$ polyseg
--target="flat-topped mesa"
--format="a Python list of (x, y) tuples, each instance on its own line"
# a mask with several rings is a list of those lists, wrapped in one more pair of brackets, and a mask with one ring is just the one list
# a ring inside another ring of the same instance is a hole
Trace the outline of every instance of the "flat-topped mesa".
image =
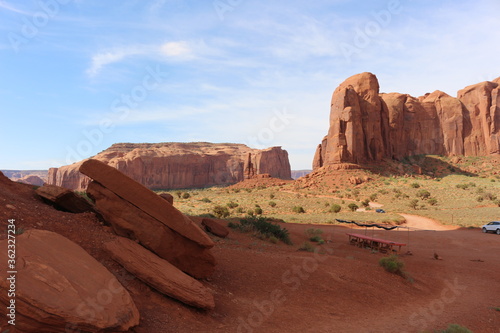
[[(120, 143), (116, 144), (91, 158), (99, 160), (117, 169), (150, 189), (166, 189), (197, 188), (218, 185), (224, 185), (233, 184), (256, 175), (266, 173), (276, 178), (291, 179), (291, 170), (288, 158), (288, 153), (280, 147), (273, 147), (261, 150), (250, 148), (244, 144), (194, 142), (192, 143)], [(82, 161), (76, 163), (58, 168), (49, 169), (48, 183), (75, 190), (86, 190), (90, 180), (78, 171)]]
[(379, 84), (376, 76), (370, 73), (362, 73), (348, 78), (333, 92), (330, 114), (330, 126), (328, 134), (317, 148), (313, 163), (313, 170), (323, 166), (344, 163), (362, 164), (390, 159), (399, 159), (417, 154), (482, 156), (500, 153), (500, 78), (490, 82), (485, 82), (470, 86), (458, 92), (458, 98), (452, 97), (443, 92), (438, 91), (416, 98), (406, 94), (395, 93), (379, 94)]

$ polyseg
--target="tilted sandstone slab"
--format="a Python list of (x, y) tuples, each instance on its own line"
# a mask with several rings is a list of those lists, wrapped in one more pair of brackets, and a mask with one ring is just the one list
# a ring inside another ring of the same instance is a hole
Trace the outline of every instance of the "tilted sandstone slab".
[(207, 218), (203, 218), (202, 222), (202, 226), (204, 226), (205, 230), (219, 237), (224, 238), (228, 236), (229, 232), (229, 230), (225, 227), (214, 220)]
[[(197, 278), (203, 278), (209, 276), (213, 273), (215, 265), (215, 259), (208, 248), (199, 244), (194, 241), (183, 236), (171, 229), (166, 225), (127, 201), (121, 198), (95, 181), (89, 184), (87, 191), (90, 196), (95, 200), (97, 209), (101, 214), (105, 220), (111, 224), (116, 234), (138, 241), (145, 247), (157, 254), (161, 258), (165, 259), (181, 270)], [(162, 204), (171, 205), (164, 199), (160, 197)]]
[[(17, 332), (49, 333), (74, 331), (79, 330), (89, 332), (109, 332), (126, 331), (130, 328), (139, 324), (139, 313), (130, 295), (115, 277), (103, 266), (78, 245), (57, 233), (41, 230), (29, 230), (16, 237), (16, 250), (17, 262), (15, 278), (15, 298), (9, 298), (6, 291), (12, 288), (5, 269), (0, 270), (0, 284), (2, 291), (0, 297), (3, 309), (11, 299), (15, 299), (16, 309), (16, 326)], [(7, 267), (7, 251), (1, 251), (2, 267)], [(1, 249), (7, 249), (8, 240), (4, 240), (0, 243)]]
[(41, 197), (52, 204), (58, 209), (74, 213), (78, 213), (89, 212), (94, 211), (93, 206), (86, 200), (72, 191), (58, 186), (46, 184), (35, 191)]
[(158, 195), (114, 168), (100, 161), (91, 159), (84, 162), (80, 167), (80, 172), (91, 178), (121, 198), (127, 201), (164, 224), (181, 235), (195, 242), (204, 247), (213, 247), (214, 243), (194, 222)]
[[(138, 182), (151, 189), (173, 189), (196, 188), (218, 185), (228, 185), (237, 183), (258, 174), (269, 173), (273, 178), (291, 179), (291, 172), (287, 152), (279, 147), (273, 147), (265, 149), (254, 149), (242, 144), (195, 142), (191, 143), (157, 143), (145, 144), (121, 143), (115, 144), (92, 158), (103, 162), (117, 169)], [(56, 185), (75, 190), (84, 190), (91, 180), (77, 171), (83, 161), (70, 165), (50, 169), (47, 182)]]
[(126, 238), (121, 237), (105, 244), (105, 249), (110, 253), (111, 257), (124, 267), (128, 271), (147, 284), (158, 291), (191, 306), (204, 309), (213, 309), (215, 305), (213, 296), (210, 291), (198, 281), (187, 275), (165, 260), (162, 259), (133, 241)]

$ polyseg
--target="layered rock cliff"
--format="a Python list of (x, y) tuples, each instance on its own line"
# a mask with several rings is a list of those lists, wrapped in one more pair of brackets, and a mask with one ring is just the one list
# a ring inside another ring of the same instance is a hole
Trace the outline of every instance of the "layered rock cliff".
[[(140, 183), (151, 189), (171, 189), (203, 187), (217, 185), (233, 184), (259, 174), (268, 174), (272, 177), (284, 179), (291, 179), (291, 171), (287, 152), (279, 147), (274, 147), (262, 150), (252, 149), (242, 144), (217, 144), (201, 142), (194, 143), (169, 143), (141, 144), (123, 143), (115, 144), (92, 158), (102, 161), (114, 167)], [(75, 190), (85, 190), (90, 180), (78, 171), (83, 161), (71, 165), (49, 169), (48, 184), (52, 184)]]
[(348, 78), (334, 91), (331, 102), (330, 119), (330, 126), (328, 134), (317, 148), (313, 162), (313, 170), (326, 165), (345, 163), (363, 164), (388, 158), (397, 159), (417, 154), (482, 156), (500, 153), (500, 78), (493, 81), (476, 84), (459, 91), (457, 99), (439, 91), (416, 98), (406, 94), (395, 93), (379, 94), (379, 84), (376, 76), (370, 73), (363, 73)]

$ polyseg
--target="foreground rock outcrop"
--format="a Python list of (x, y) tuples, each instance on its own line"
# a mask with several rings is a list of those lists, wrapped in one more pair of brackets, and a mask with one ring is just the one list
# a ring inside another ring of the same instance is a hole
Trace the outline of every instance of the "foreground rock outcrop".
[(94, 212), (93, 206), (89, 202), (79, 195), (67, 189), (58, 186), (52, 185), (45, 185), (36, 189), (36, 193), (45, 201), (56, 207), (57, 209), (74, 213)]
[[(139, 324), (139, 313), (129, 293), (109, 271), (79, 246), (68, 239), (56, 233), (43, 230), (29, 230), (16, 237), (16, 249), (17, 261), (14, 288), (16, 297), (9, 299), (7, 291), (0, 293), (0, 302), (4, 309), (15, 298), (16, 307), (16, 332), (64, 332), (81, 330), (87, 332), (109, 332), (126, 331), (130, 328)], [(6, 291), (12, 288), (8, 273), (3, 268), (0, 272), (0, 284), (2, 291)], [(2, 251), (2, 263), (7, 263), (7, 251)], [(7, 249), (8, 240), (2, 240), (0, 245), (3, 249)]]
[[(196, 143), (168, 143), (146, 144), (119, 143), (96, 155), (91, 159), (99, 160), (114, 167), (138, 182), (151, 189), (167, 189), (190, 188), (233, 184), (256, 175), (266, 173), (276, 178), (291, 179), (291, 171), (287, 152), (279, 147), (274, 147), (262, 150), (252, 149), (242, 144), (218, 144), (198, 142)], [(71, 165), (50, 169), (47, 183), (75, 190), (84, 190), (88, 185), (90, 180), (77, 171), (83, 161)]]
[(485, 82), (470, 86), (458, 92), (458, 97), (454, 98), (441, 91), (437, 91), (418, 98), (405, 94), (394, 93), (379, 94), (379, 84), (376, 76), (370, 73), (363, 73), (348, 78), (333, 93), (331, 104), (329, 133), (317, 148), (313, 162), (313, 168), (317, 169), (323, 166), (341, 163), (353, 163), (360, 164), (389, 159), (401, 159), (407, 156), (422, 154), (453, 156), (454, 155), (481, 156), (500, 154), (500, 78), (490, 82)]
[(165, 260), (162, 259), (135, 242), (126, 238), (121, 237), (105, 244), (105, 248), (112, 258), (116, 261), (132, 274), (153, 288), (162, 293), (189, 305), (203, 309), (214, 309), (215, 305), (214, 299), (209, 289), (205, 287), (198, 281), (187, 275)]
[(128, 177), (116, 169), (97, 160), (91, 160), (84, 161), (80, 168), (81, 172), (94, 180), (89, 186), (87, 190), (88, 195), (95, 200), (95, 206), (104, 219), (111, 224), (114, 230), (118, 235), (138, 241), (144, 246), (183, 271), (197, 278), (206, 278), (213, 273), (215, 266), (215, 259), (210, 251), (214, 243), (191, 219), (183, 214), (173, 206), (169, 202), (137, 182)]

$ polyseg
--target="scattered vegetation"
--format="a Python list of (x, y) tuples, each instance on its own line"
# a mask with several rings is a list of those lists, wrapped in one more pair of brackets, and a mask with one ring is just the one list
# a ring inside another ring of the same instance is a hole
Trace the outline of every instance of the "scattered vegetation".
[(438, 333), (473, 333), (472, 331), (465, 327), (457, 324), (451, 324), (444, 330), (435, 331)]
[(239, 205), (239, 204), (232, 201), (231, 201), (227, 203), (226, 206), (232, 209), (238, 207)]
[(419, 183), (415, 182), (409, 185), (413, 188), (420, 188), (421, 185)]
[(182, 198), (185, 199), (189, 199), (191, 197), (190, 193), (186, 192), (185, 191), (182, 195)]
[(217, 205), (212, 208), (212, 210), (213, 214), (218, 218), (225, 218), (229, 216), (230, 214), (230, 213), (227, 207)]
[(341, 210), (341, 206), (337, 204), (332, 204), (330, 207), (329, 212), (334, 213), (339, 213)]
[(286, 244), (291, 245), (292, 243), (290, 239), (288, 230), (286, 228), (282, 228), (280, 225), (270, 222), (264, 217), (259, 217), (249, 216), (244, 219), (240, 219), (240, 223), (234, 223), (232, 222), (228, 223), (228, 227), (244, 232), (248, 232), (253, 231), (271, 240), (271, 236), (279, 240), (280, 240)]
[(305, 233), (311, 242), (317, 242), (321, 244), (325, 243), (321, 236), (323, 233), (323, 231), (319, 229), (310, 228), (305, 231)]
[(206, 203), (210, 203), (213, 202), (209, 199), (205, 197), (200, 200), (201, 201)]
[(402, 276), (405, 276), (404, 267), (404, 263), (400, 260), (399, 259), (397, 255), (392, 255), (388, 257), (384, 257), (379, 260), (379, 265), (383, 267), (388, 272)]
[(348, 207), (352, 212), (356, 211), (359, 207), (354, 203), (350, 203), (348, 206)]
[(296, 213), (305, 213), (305, 211), (303, 207), (301, 206), (294, 206), (292, 209), (293, 212)]
[(269, 204), (269, 206), (274, 207), (278, 204), (275, 203), (277, 202), (271, 201), (267, 204)]
[(305, 242), (301, 244), (301, 245), (298, 249), (299, 251), (314, 252), (315, 248), (312, 244), (308, 242)]
[(429, 198), (431, 195), (429, 191), (422, 189), (417, 192), (416, 196), (424, 200)]

